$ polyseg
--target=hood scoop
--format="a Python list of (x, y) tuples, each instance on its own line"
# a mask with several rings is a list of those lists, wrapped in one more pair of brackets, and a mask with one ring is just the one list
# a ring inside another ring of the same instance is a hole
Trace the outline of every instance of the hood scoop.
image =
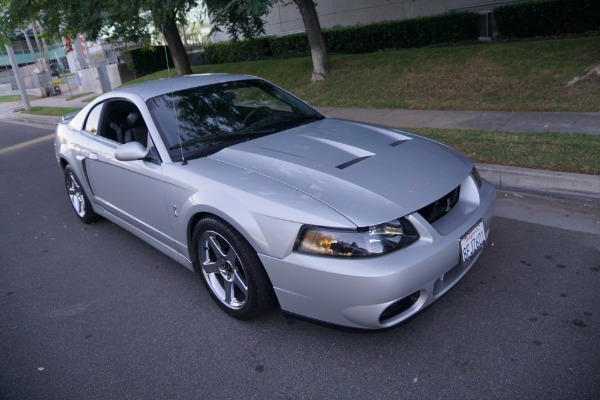
[(390, 147), (395, 147), (401, 144), (406, 142), (406, 139), (402, 140), (398, 140), (389, 144)]
[(369, 158), (376, 154), (358, 147), (320, 137), (309, 136), (308, 138), (315, 141), (319, 142), (337, 149), (345, 153), (347, 153), (353, 158), (343, 163), (336, 166), (337, 169), (344, 169), (359, 162)]
[(344, 169), (359, 162), (367, 159), (371, 157), (370, 156), (366, 156), (364, 157), (359, 157), (349, 161), (336, 166), (336, 168), (340, 169)]

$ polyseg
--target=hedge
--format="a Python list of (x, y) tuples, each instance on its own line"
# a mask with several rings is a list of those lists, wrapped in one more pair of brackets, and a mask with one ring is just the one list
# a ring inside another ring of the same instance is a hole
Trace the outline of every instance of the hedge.
[(518, 3), (499, 7), (493, 11), (500, 38), (527, 38), (539, 36), (551, 36), (567, 34), (577, 34), (600, 29), (600, 0), (543, 0)]
[(248, 40), (224, 42), (220, 43), (206, 45), (204, 48), (206, 58), (208, 63), (215, 64), (244, 61), (251, 61), (270, 58), (270, 47), (268, 38), (262, 37)]
[[(381, 50), (429, 46), (438, 44), (472, 40), (477, 40), (478, 34), (477, 22), (478, 14), (470, 12), (454, 12), (444, 14), (407, 20), (389, 21), (365, 25), (324, 29), (323, 34), (326, 46), (330, 53), (366, 53)], [(283, 58), (309, 55), (310, 51), (306, 34), (302, 33), (276, 37), (264, 37), (256, 39), (213, 44), (205, 46), (205, 54), (208, 62), (214, 64), (230, 62), (246, 61), (270, 58)]]
[[(128, 49), (121, 52), (121, 56), (123, 60), (135, 77), (143, 76), (157, 71), (166, 69), (165, 52), (165, 46), (154, 46), (151, 48), (142, 48)], [(167, 55), (169, 63), (169, 67), (173, 68), (174, 66), (171, 56), (170, 51), (167, 51)]]
[(328, 50), (334, 53), (366, 53), (380, 50), (419, 47), (470, 40), (477, 40), (478, 35), (477, 22), (477, 14), (469, 12), (457, 12), (406, 20), (394, 21), (388, 21), (361, 26), (338, 28), (323, 31)]
[(303, 33), (275, 37), (273, 36), (269, 37), (270, 53), (273, 58), (284, 58), (304, 56), (310, 54), (310, 50), (307, 35)]

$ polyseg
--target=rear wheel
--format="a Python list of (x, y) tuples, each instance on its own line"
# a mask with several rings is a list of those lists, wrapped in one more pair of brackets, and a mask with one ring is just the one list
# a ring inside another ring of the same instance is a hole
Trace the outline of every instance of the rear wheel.
[(65, 180), (66, 187), (69, 199), (73, 208), (73, 209), (81, 221), (87, 224), (94, 222), (98, 219), (98, 215), (94, 212), (88, 199), (82, 187), (71, 166), (67, 165), (64, 170)]
[(240, 233), (228, 224), (220, 219), (210, 217), (202, 220), (195, 227), (193, 235), (193, 241), (198, 269), (204, 284), (215, 301), (223, 310), (233, 317), (244, 320), (248, 320), (263, 314), (275, 305), (275, 297), (271, 283), (255, 251)]

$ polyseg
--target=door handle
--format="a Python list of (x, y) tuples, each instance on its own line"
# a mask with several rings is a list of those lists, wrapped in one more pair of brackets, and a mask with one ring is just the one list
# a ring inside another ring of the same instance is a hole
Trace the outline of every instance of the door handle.
[(89, 159), (94, 160), (98, 160), (98, 155), (96, 153), (90, 152), (88, 156)]

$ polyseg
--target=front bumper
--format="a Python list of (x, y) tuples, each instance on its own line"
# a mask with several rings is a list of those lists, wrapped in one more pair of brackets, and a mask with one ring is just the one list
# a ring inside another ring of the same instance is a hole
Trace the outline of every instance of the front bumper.
[(418, 212), (407, 216), (420, 234), (420, 239), (406, 248), (378, 257), (355, 259), (331, 258), (294, 253), (282, 259), (259, 255), (270, 278), (283, 311), (332, 324), (355, 328), (370, 329), (379, 329), (391, 327), (411, 317), (438, 299), (460, 280), (472, 267), (478, 256), (465, 265), (460, 262), (460, 252), (459, 239), (479, 221), (483, 220), (487, 238), (491, 229), (495, 200), (495, 190), (486, 180), (478, 190), (472, 179), (466, 179), (461, 186), (461, 196), (455, 207), (444, 217), (430, 225)]

